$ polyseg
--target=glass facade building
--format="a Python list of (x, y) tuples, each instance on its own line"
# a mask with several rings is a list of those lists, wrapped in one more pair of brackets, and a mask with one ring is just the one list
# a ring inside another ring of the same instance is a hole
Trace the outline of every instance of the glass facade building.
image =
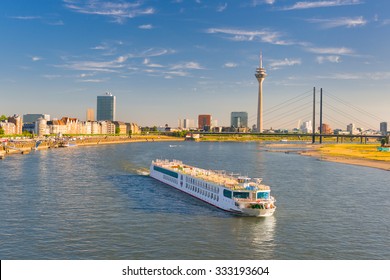
[(238, 128), (244, 128), (248, 127), (248, 113), (246, 112), (231, 112), (231, 127)]
[(110, 93), (106, 93), (105, 95), (101, 96), (97, 96), (97, 121), (115, 121), (116, 101), (116, 97), (114, 96)]

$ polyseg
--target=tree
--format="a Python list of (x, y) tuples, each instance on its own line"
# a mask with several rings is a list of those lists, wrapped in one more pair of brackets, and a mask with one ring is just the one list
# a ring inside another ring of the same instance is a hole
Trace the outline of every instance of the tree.
[(0, 121), (3, 121), (8, 119), (5, 115), (1, 115), (0, 117)]
[(120, 134), (120, 129), (121, 128), (117, 127), (115, 129), (115, 134)]

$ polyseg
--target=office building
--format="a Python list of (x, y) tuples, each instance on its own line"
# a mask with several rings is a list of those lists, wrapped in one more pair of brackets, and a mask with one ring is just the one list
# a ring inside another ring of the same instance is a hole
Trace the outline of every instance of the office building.
[(231, 112), (231, 127), (236, 128), (244, 128), (248, 127), (248, 113), (246, 112)]
[(387, 122), (381, 122), (380, 125), (380, 131), (382, 135), (386, 135), (388, 130), (387, 126)]
[(86, 121), (95, 121), (95, 119), (94, 110), (92, 108), (88, 108), (87, 110), (86, 117)]
[(116, 105), (116, 97), (112, 95), (113, 94), (107, 92), (105, 95), (101, 96), (97, 96), (97, 121), (115, 121)]
[(212, 118), (211, 115), (207, 115), (203, 114), (205, 115), (199, 115), (198, 118), (198, 129), (206, 131), (210, 131), (211, 127), (211, 122)]
[(178, 122), (178, 127), (184, 129), (192, 129), (196, 128), (195, 123), (196, 122), (192, 119), (184, 118), (186, 119), (179, 119)]
[(34, 123), (40, 118), (42, 118), (46, 120), (46, 121), (50, 121), (50, 115), (46, 114), (26, 114), (24, 115), (23, 116), (23, 123)]
[(310, 121), (304, 121), (299, 128), (300, 128), (301, 132), (304, 133), (312, 133), (312, 122)]

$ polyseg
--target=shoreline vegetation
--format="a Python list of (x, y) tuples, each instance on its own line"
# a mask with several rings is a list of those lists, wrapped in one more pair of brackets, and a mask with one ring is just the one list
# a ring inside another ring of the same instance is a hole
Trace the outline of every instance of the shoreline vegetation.
[[(381, 145), (378, 142), (363, 144), (357, 142), (332, 144), (311, 144), (311, 137), (298, 137), (281, 140), (280, 137), (265, 138), (259, 137), (243, 137), (239, 135), (237, 136), (223, 137), (204, 137), (199, 140), (203, 142), (265, 142), (265, 150), (271, 152), (275, 152), (296, 153), (301, 155), (314, 157), (320, 160), (370, 167), (390, 171), (390, 152), (381, 152), (376, 149)], [(84, 146), (147, 142), (163, 142), (184, 141), (184, 138), (164, 135), (138, 135), (133, 137), (123, 136), (107, 136), (85, 137), (75, 137), (74, 143), (78, 146)], [(35, 141), (28, 141), (30, 142), (11, 143), (9, 145), (18, 149), (9, 149), (5, 147), (0, 147), (0, 158), (4, 158), (7, 154), (21, 154), (28, 153), (35, 147)], [(38, 148), (38, 150), (54, 148), (58, 148), (58, 142), (57, 144), (51, 140), (44, 140)]]

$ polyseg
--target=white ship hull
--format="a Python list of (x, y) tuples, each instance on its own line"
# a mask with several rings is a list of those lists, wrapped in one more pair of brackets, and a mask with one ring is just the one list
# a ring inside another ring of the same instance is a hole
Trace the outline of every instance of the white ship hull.
[(270, 216), (273, 214), (276, 208), (272, 204), (272, 208), (267, 209), (265, 205), (270, 205), (265, 203), (263, 209), (256, 209), (244, 207), (244, 203), (233, 197), (227, 197), (224, 195), (224, 191), (230, 191), (230, 190), (220, 185), (211, 182), (205, 181), (195, 176), (170, 170), (170, 169), (159, 166), (152, 163), (150, 167), (150, 176), (155, 179), (175, 188), (200, 200), (218, 208), (235, 214), (247, 216), (265, 217)]

